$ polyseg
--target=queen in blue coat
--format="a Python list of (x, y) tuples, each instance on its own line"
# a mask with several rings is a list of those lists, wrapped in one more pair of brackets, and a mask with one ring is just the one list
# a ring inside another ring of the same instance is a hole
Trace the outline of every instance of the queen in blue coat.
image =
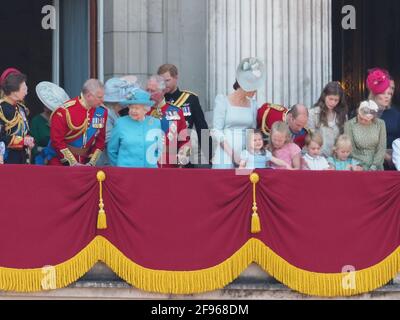
[(126, 100), (122, 101), (121, 104), (129, 107), (129, 112), (128, 116), (123, 117), (117, 120), (115, 127), (113, 128), (108, 146), (108, 153), (111, 165), (120, 167), (141, 168), (158, 168), (157, 162), (162, 154), (163, 138), (160, 120), (146, 115), (150, 108), (155, 102), (150, 100), (150, 94), (141, 89), (135, 88), (126, 94)]

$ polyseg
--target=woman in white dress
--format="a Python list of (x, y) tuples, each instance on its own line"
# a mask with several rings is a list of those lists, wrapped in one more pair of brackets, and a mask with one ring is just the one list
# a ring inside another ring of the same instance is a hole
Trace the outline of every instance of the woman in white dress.
[(240, 153), (244, 150), (246, 143), (246, 131), (256, 127), (257, 103), (255, 99), (257, 90), (264, 82), (265, 78), (263, 62), (255, 58), (247, 58), (242, 61), (237, 69), (236, 76), (237, 80), (234, 86), (235, 91), (227, 96), (221, 94), (216, 97), (215, 102), (212, 134), (216, 145), (213, 160), (213, 169), (232, 169), (238, 166), (240, 162)]

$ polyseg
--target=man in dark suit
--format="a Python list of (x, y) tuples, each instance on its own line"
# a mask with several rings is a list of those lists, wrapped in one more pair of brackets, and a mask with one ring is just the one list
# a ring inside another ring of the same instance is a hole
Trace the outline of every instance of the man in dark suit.
[[(165, 64), (160, 66), (157, 73), (162, 77), (163, 77), (166, 84), (165, 95), (166, 102), (181, 109), (183, 113), (189, 129), (193, 129), (195, 127), (199, 143), (199, 151), (201, 149), (208, 165), (210, 156), (209, 146), (206, 142), (202, 144), (202, 131), (203, 129), (203, 137), (209, 137), (208, 125), (205, 119), (203, 111), (200, 104), (198, 96), (194, 93), (189, 91), (178, 89), (178, 70), (176, 66), (171, 64)], [(203, 164), (204, 159), (201, 163)]]

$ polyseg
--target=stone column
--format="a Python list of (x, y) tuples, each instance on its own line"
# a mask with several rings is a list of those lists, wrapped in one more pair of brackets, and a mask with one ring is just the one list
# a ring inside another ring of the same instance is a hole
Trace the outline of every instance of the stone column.
[(114, 0), (112, 1), (104, 1), (105, 10), (104, 25), (104, 37), (105, 79), (109, 78), (113, 76), (120, 76), (128, 74), (134, 74), (144, 78), (148, 73), (148, 8), (146, 0)]
[(331, 0), (209, 0), (208, 14), (209, 36), (208, 65), (208, 99), (211, 110), (215, 96), (219, 93), (227, 93), (231, 91), (235, 78), (235, 68), (242, 58), (250, 56), (256, 56), (263, 60), (266, 66), (267, 74), (267, 80), (265, 86), (259, 91), (258, 98), (260, 104), (267, 101), (288, 106), (298, 103), (303, 103), (310, 106), (316, 102), (325, 84), (330, 81), (332, 76), (331, 65)]

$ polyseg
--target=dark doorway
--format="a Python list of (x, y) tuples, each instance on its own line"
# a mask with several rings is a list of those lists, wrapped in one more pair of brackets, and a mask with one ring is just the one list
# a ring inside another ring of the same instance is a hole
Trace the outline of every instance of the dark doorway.
[(52, 1), (44, 0), (14, 0), (7, 2), (6, 8), (0, 9), (0, 36), (2, 40), (0, 47), (0, 74), (8, 67), (15, 67), (20, 70), (28, 76), (28, 83), (29, 93), (26, 99), (26, 103), (31, 112), (31, 116), (41, 112), (42, 105), (36, 96), (35, 89), (38, 82), (45, 80), (52, 81), (52, 30), (46, 30), (42, 29), (42, 20), (44, 16), (41, 12), (43, 6), (48, 5)]
[[(356, 107), (360, 101), (366, 98), (368, 93), (366, 89), (365, 82), (368, 70), (375, 67), (379, 67), (387, 69), (395, 80), (397, 85), (394, 101), (395, 105), (400, 106), (399, 96), (400, 78), (400, 43), (399, 39), (400, 31), (400, 0), (332, 0), (333, 24), (333, 75), (334, 79), (342, 82), (346, 89), (352, 109)], [(351, 5), (355, 7), (357, 16), (357, 26), (356, 30), (344, 30), (342, 27), (342, 20), (344, 16), (342, 13), (342, 8), (347, 5)]]

